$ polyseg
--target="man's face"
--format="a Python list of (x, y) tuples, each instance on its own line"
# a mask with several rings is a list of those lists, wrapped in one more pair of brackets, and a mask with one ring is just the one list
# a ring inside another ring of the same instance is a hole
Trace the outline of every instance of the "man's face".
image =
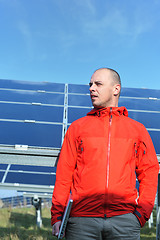
[(109, 70), (100, 69), (102, 70), (98, 70), (92, 75), (90, 83), (90, 95), (92, 102), (92, 103), (95, 108), (112, 107), (114, 106), (113, 100), (114, 94), (113, 95), (114, 87), (111, 77), (111, 74)]

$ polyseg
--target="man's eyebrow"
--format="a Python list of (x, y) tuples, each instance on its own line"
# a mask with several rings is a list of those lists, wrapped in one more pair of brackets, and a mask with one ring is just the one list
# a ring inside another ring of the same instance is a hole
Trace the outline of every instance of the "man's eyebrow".
[(100, 80), (95, 80), (96, 83), (102, 83), (102, 81)]
[(96, 80), (92, 82), (89, 82), (89, 85), (92, 85), (94, 83), (102, 83), (102, 81), (100, 80)]

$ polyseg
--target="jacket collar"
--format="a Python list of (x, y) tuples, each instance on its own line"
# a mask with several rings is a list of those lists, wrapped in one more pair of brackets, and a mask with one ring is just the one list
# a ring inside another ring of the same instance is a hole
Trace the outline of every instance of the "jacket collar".
[(105, 107), (107, 108), (94, 109), (96, 108), (92, 109), (89, 113), (87, 113), (88, 116), (91, 115), (104, 116), (109, 115), (112, 111), (112, 114), (119, 116), (124, 115), (124, 116), (128, 116), (128, 112), (126, 108), (124, 107)]

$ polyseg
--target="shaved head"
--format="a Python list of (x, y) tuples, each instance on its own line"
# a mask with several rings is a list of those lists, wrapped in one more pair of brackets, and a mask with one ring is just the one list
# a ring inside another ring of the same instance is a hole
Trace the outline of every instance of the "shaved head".
[(115, 69), (107, 68), (100, 68), (98, 69), (94, 72), (101, 71), (110, 71), (112, 82), (113, 80), (113, 86), (115, 84), (119, 84), (121, 87), (121, 81), (120, 76), (117, 71), (113, 70)]
[(118, 73), (115, 70), (107, 68), (100, 68), (95, 71), (92, 76), (89, 84), (90, 86), (90, 94), (93, 106), (96, 108), (109, 107), (114, 107), (118, 106), (118, 100), (120, 95), (121, 85), (120, 77)]

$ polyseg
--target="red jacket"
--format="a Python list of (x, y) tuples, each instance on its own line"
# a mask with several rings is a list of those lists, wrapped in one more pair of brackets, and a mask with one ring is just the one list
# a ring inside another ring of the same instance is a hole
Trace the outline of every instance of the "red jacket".
[[(71, 216), (78, 217), (111, 217), (132, 212), (137, 216), (142, 227), (149, 218), (153, 208), (157, 189), (157, 178), (159, 170), (159, 166), (153, 144), (149, 135), (145, 127), (140, 123), (128, 117), (128, 112), (124, 106), (119, 108), (105, 108), (97, 110), (93, 110), (84, 117), (72, 123), (65, 136), (58, 163), (56, 175), (56, 181), (52, 199), (51, 220), (52, 225), (56, 222), (61, 219), (68, 196), (71, 190), (74, 203), (71, 212)], [(139, 196), (136, 187), (136, 175), (140, 183), (139, 190)]]

